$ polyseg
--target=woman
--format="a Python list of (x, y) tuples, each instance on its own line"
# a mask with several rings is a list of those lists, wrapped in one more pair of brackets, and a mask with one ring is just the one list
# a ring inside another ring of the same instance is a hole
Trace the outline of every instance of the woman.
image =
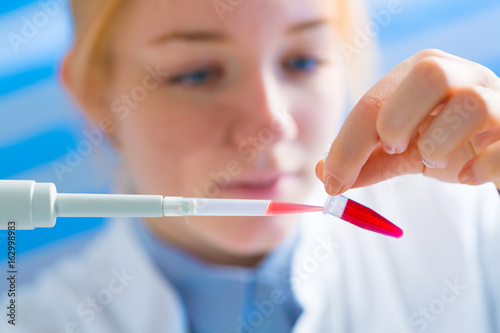
[[(485, 67), (436, 50), (424, 50), (399, 64), (363, 95), (340, 127), (347, 94), (360, 87), (356, 73), (366, 74), (363, 57), (374, 55), (366, 48), (347, 57), (338, 46), (352, 42), (354, 27), (364, 22), (361, 7), (345, 0), (230, 1), (116, 0), (100, 1), (74, 0), (75, 41), (61, 68), (66, 87), (93, 124), (105, 129), (128, 172), (121, 185), (129, 192), (193, 197), (264, 198), (295, 202), (324, 200), (310, 196), (319, 177), (330, 196), (355, 188), (348, 195), (374, 208), (406, 230), (402, 240), (387, 239), (323, 216), (310, 215), (299, 221), (296, 216), (223, 218), (211, 217), (154, 219), (114, 222), (82, 255), (53, 267), (34, 286), (20, 290), (18, 327), (30, 332), (414, 332), (494, 332), (498, 327), (499, 272), (495, 256), (500, 250), (500, 214), (497, 194), (492, 184), (476, 187), (467, 186), (500, 180), (500, 79)], [(325, 143), (331, 140), (340, 128), (325, 160), (320, 161)]]

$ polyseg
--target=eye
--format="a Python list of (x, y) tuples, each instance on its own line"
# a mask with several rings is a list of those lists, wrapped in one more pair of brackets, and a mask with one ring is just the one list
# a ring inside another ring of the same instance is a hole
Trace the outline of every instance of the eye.
[(320, 60), (314, 57), (308, 56), (295, 56), (290, 58), (286, 61), (284, 65), (287, 70), (294, 72), (303, 73), (312, 72), (318, 68), (322, 64)]
[(202, 68), (204, 69), (199, 69), (187, 72), (171, 77), (168, 82), (172, 85), (195, 86), (200, 86), (205, 85), (211, 83), (216, 80), (221, 76), (221, 72), (219, 69), (211, 68)]

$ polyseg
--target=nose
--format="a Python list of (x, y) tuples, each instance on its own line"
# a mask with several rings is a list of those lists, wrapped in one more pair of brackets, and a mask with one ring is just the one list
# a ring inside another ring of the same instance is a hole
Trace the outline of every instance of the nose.
[(297, 125), (290, 111), (291, 105), (284, 89), (280, 87), (277, 77), (270, 72), (263, 70), (248, 77), (242, 85), (237, 93), (238, 103), (238, 112), (232, 130), (232, 141), (237, 147), (251, 138), (259, 140), (262, 145), (271, 144), (283, 140), (292, 140), (297, 136), (298, 132)]

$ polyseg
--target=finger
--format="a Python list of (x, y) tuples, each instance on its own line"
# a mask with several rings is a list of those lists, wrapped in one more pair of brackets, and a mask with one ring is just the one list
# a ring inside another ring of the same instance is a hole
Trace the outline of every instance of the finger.
[(438, 169), (426, 168), (423, 162), (422, 156), (416, 142), (416, 138), (411, 140), (408, 148), (402, 154), (387, 154), (380, 146), (376, 148), (365, 164), (362, 168), (353, 186), (353, 188), (366, 186), (395, 177), (410, 174), (416, 174), (421, 173), (427, 176), (448, 182), (457, 182), (457, 177), (464, 165), (476, 155), (470, 143), (466, 144), (457, 151), (450, 160), (448, 165), (443, 169)]
[(469, 141), (455, 153), (448, 163), (445, 168), (433, 168), (425, 167), (423, 174), (426, 176), (447, 182), (459, 182), (458, 177), (459, 173), (467, 162), (474, 158), (476, 154)]
[(460, 182), (471, 185), (479, 185), (490, 181), (495, 183), (498, 187), (500, 183), (500, 142), (493, 143), (471, 160), (464, 166), (458, 177)]
[(395, 177), (410, 174), (424, 173), (425, 165), (422, 162), (422, 157), (416, 144), (413, 141), (404, 152), (400, 154), (387, 154), (379, 145), (374, 151), (362, 168), (355, 182), (352, 187), (355, 188), (371, 185)]
[(408, 75), (396, 89), (381, 109), (377, 121), (377, 131), (383, 148), (389, 153), (399, 153), (405, 150), (411, 138), (425, 118), (451, 96), (456, 87), (473, 84), (479, 75), (469, 69), (472, 66), (467, 66), (460, 62), (452, 61), (438, 57), (427, 57), (417, 62)]
[(494, 128), (489, 130), (476, 134), (471, 140), (475, 149), (476, 154), (483, 151), (485, 149), (491, 144), (495, 142), (500, 141), (500, 129), (498, 128)]
[(426, 166), (430, 168), (444, 168), (455, 153), (462, 147), (476, 134), (490, 129), (500, 125), (500, 97), (489, 90), (485, 88), (461, 88), (454, 94), (442, 110), (430, 123), (421, 134), (418, 143), (419, 148)]
[(424, 50), (400, 63), (372, 87), (358, 102), (351, 111), (330, 148), (329, 153), (325, 160), (322, 177), (327, 192), (331, 195), (336, 195), (345, 191), (351, 187), (371, 153), (378, 146), (379, 139), (376, 127), (376, 119), (380, 110), (385, 102), (418, 61), (425, 57), (432, 56), (454, 59), (458, 58), (437, 50)]
[(472, 185), (477, 185), (489, 182), (494, 182), (499, 183), (500, 179), (500, 141), (490, 145), (484, 150), (468, 162), (465, 165), (458, 177), (459, 181), (462, 183)]
[(375, 126), (376, 118), (379, 108), (378, 103), (372, 98), (365, 95), (356, 105), (348, 116), (335, 140), (333, 142), (327, 155), (323, 169), (323, 180), (325, 184), (325, 190), (331, 195), (337, 195), (346, 191), (351, 187), (358, 175), (362, 166), (363, 166), (375, 147), (379, 144)]

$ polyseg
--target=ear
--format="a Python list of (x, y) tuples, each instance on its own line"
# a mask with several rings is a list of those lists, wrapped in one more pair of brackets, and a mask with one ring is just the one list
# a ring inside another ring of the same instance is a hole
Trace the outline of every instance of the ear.
[(79, 81), (80, 78), (77, 76), (84, 74), (80, 71), (77, 72), (74, 61), (74, 55), (70, 50), (63, 59), (60, 70), (60, 79), (66, 91), (77, 105), (79, 110), (85, 115), (90, 122), (96, 124), (107, 114), (107, 105), (104, 100), (103, 96), (93, 96), (89, 91), (85, 90), (83, 85)]
[(60, 79), (63, 84), (63, 86), (68, 93), (76, 100), (74, 83), (72, 79), (72, 70), (71, 66), (72, 60), (72, 55), (69, 51), (63, 58), (60, 70)]
[(73, 53), (70, 51), (63, 58), (60, 70), (60, 79), (66, 91), (82, 112), (92, 121), (94, 121), (93, 117), (89, 117), (96, 112), (89, 112), (89, 108), (90, 104), (88, 100), (88, 96), (86, 96), (82, 88), (77, 79), (78, 75), (82, 74), (77, 72), (75, 68), (74, 57)]
[(93, 92), (86, 91), (78, 79), (82, 79), (77, 76), (84, 74), (82, 72), (75, 70), (74, 55), (70, 52), (65, 55), (63, 59), (60, 70), (60, 79), (65, 89), (77, 106), (79, 110), (93, 126), (98, 126), (102, 129), (105, 128), (104, 132), (114, 147), (118, 147), (118, 141), (114, 132), (115, 124), (115, 119), (109, 109), (109, 103), (103, 95)]

